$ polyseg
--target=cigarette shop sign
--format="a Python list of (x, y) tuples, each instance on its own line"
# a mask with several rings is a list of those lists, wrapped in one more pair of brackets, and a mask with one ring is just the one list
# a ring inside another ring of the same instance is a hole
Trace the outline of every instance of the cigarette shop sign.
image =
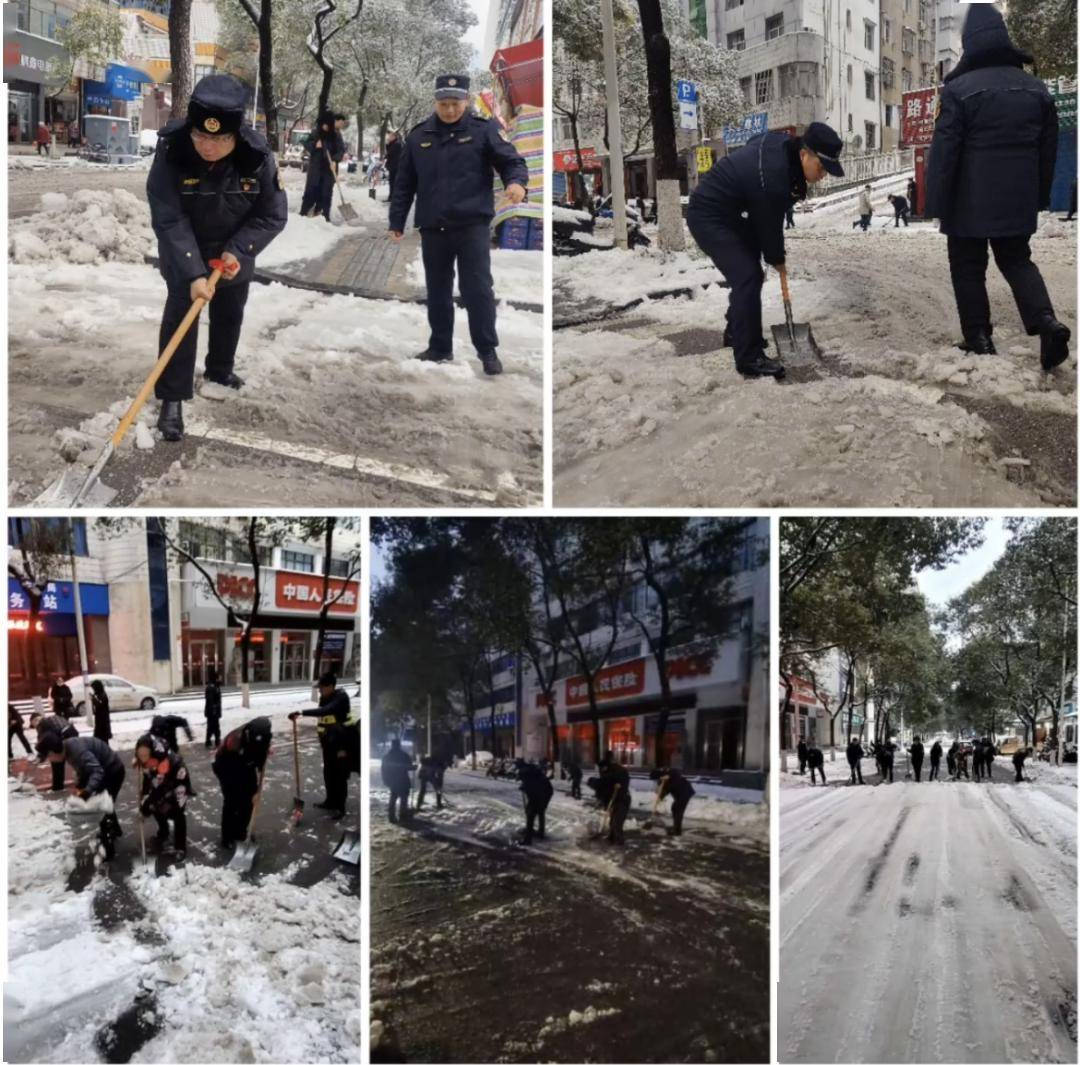
[[(324, 607), (323, 586), (323, 577), (319, 575), (276, 571), (275, 604), (279, 610), (318, 612)], [(326, 599), (331, 601), (329, 612), (337, 614), (356, 614), (359, 601), (359, 582), (330, 578)]]

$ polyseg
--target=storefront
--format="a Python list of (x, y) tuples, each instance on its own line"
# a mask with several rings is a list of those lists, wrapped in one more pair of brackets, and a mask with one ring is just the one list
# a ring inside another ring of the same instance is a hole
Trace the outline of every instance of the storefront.
[[(260, 592), (248, 658), (250, 684), (305, 684), (313, 679), (323, 588), (322, 575), (264, 568), (260, 570)], [(250, 567), (204, 563), (227, 610), (192, 564), (184, 565), (181, 622), (185, 686), (200, 688), (207, 669), (212, 666), (224, 684), (239, 685), (242, 675), (241, 637), (245, 619), (254, 601), (255, 586)], [(319, 672), (333, 670), (343, 681), (355, 679), (346, 667), (357, 660), (359, 638), (355, 630), (359, 614), (359, 583), (332, 578), (330, 584), (331, 604), (325, 624), (323, 653)]]
[[(21, 699), (46, 694), (53, 678), (58, 675), (68, 678), (78, 675), (81, 671), (75, 612), (74, 585), (70, 582), (51, 582), (46, 587), (33, 634), (31, 628), (29, 597), (14, 578), (9, 577), (8, 616), (8, 698)], [(88, 659), (88, 672), (111, 673), (111, 660), (108, 625), (109, 613), (108, 585), (80, 582), (79, 589)]]
[[(516, 713), (512, 710), (496, 711), (493, 731), (491, 713), (479, 710), (475, 719), (476, 745), (478, 751), (490, 751), (498, 758), (511, 758), (517, 755), (516, 732)], [(469, 723), (465, 722), (462, 727), (465, 751), (469, 750), (470, 734)]]
[[(791, 690), (790, 701), (784, 714), (781, 730), (781, 750), (794, 750), (800, 740), (816, 744), (821, 738), (819, 731), (819, 718), (823, 721), (828, 715), (825, 708), (820, 702), (812, 685), (801, 677), (791, 677)], [(786, 696), (786, 689), (782, 679), (779, 690), (780, 706), (784, 707)]]
[(4, 4), (4, 80), (8, 87), (8, 143), (33, 143), (38, 122), (51, 120), (50, 103), (48, 99), (47, 84), (62, 60), (66, 59), (66, 51), (58, 42), (19, 27), (18, 4)]

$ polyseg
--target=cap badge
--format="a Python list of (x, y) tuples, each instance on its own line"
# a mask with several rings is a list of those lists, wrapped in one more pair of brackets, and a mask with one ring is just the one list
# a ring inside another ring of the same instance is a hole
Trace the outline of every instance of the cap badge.
[(211, 133), (217, 133), (221, 126), (220, 121), (215, 117), (206, 117), (204, 124), (206, 130)]
[(448, 79), (448, 86), (453, 87), (457, 85), (457, 79), (452, 77)]

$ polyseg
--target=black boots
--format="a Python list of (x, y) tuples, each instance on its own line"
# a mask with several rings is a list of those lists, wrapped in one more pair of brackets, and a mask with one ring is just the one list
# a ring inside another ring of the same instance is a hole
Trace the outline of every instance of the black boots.
[(158, 423), (164, 441), (177, 442), (182, 439), (184, 431), (181, 400), (162, 400)]
[[(730, 331), (730, 327), (726, 325), (723, 336), (722, 346), (726, 348), (733, 347), (733, 339)], [(769, 347), (769, 342), (763, 336), (760, 340), (760, 344), (762, 348)]]
[(500, 375), (503, 371), (503, 367), (496, 353), (493, 351), (485, 353), (479, 353), (479, 357), (482, 363), (483, 369), (485, 374), (491, 376)]
[(983, 332), (977, 332), (966, 338), (957, 346), (962, 350), (975, 354), (983, 354), (996, 355), (997, 353), (992, 340), (988, 334)]
[(1048, 372), (1052, 369), (1066, 360), (1069, 355), (1068, 343), (1071, 336), (1069, 328), (1052, 317), (1048, 317), (1040, 327), (1039, 333), (1041, 340), (1041, 364), (1044, 370)]
[(452, 352), (446, 353), (435, 351), (429, 348), (415, 355), (415, 358), (421, 361), (428, 361), (437, 363), (453, 361), (454, 356)]
[(230, 370), (229, 372), (221, 375), (212, 374), (209, 372), (204, 373), (204, 380), (208, 382), (215, 383), (227, 387), (238, 390), (244, 385), (244, 380)]
[(741, 363), (736, 360), (736, 370), (745, 377), (760, 377), (771, 376), (779, 380), (785, 376), (785, 368), (781, 362), (768, 357), (762, 352), (760, 352)]

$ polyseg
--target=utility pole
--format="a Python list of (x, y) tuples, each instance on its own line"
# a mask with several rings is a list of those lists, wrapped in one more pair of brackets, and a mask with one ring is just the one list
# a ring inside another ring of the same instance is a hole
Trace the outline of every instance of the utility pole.
[(427, 695), (427, 738), (426, 753), (429, 757), (432, 752), (432, 731), (431, 708), (431, 697), (430, 692)]
[[(1060, 694), (1055, 756), (1055, 764), (1060, 765), (1062, 761), (1063, 751), (1062, 739), (1064, 722), (1064, 711), (1066, 703), (1067, 689), (1067, 671), (1069, 643), (1068, 639), (1069, 601), (1066, 594), (1063, 607), (1063, 646)], [(1066, 583), (1066, 593), (1068, 592), (1068, 583)]]
[(74, 534), (73, 519), (68, 519), (69, 531), (69, 557), (72, 574), (75, 616), (76, 620), (77, 638), (83, 687), (83, 697), (88, 713), (91, 706), (88, 676), (88, 661), (80, 590), (74, 546)]
[(612, 206), (616, 247), (627, 250), (628, 240), (625, 201), (624, 171), (618, 89), (618, 74), (615, 48), (613, 6), (612, 0), (601, 0), (601, 17), (603, 32), (606, 101), (607, 105), (609, 151), (612, 192)]

